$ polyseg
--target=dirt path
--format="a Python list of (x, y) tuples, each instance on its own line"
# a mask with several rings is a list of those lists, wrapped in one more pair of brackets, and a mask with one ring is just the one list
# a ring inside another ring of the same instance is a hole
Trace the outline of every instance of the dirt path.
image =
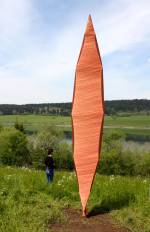
[(109, 214), (100, 214), (87, 217), (89, 218), (84, 218), (81, 216), (81, 212), (71, 209), (67, 209), (64, 213), (68, 219), (66, 224), (58, 224), (50, 225), (49, 227), (51, 232), (129, 232), (131, 231), (121, 226), (114, 222), (114, 221)]

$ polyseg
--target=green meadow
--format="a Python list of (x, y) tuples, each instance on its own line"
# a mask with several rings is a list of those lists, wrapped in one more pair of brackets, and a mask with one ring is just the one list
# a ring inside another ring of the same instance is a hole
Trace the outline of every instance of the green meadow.
[(14, 125), (15, 122), (18, 121), (23, 123), (26, 129), (32, 132), (33, 131), (37, 131), (41, 129), (43, 127), (49, 124), (53, 124), (59, 126), (57, 127), (65, 128), (69, 128), (70, 131), (71, 127), (71, 119), (70, 117), (58, 116), (54, 116), (30, 115), (1, 115), (0, 118), (0, 124), (6, 126), (10, 126)]
[[(37, 131), (46, 126), (49, 124), (53, 124), (65, 131), (71, 131), (71, 117), (65, 116), (57, 116), (37, 115), (1, 115), (0, 118), (0, 125), (8, 126), (12, 126), (18, 119), (18, 121), (23, 123), (25, 127), (25, 129), (31, 132)], [(121, 116), (115, 116), (113, 117), (109, 116), (105, 116), (104, 128), (104, 132), (106, 132), (114, 129), (123, 131), (125, 134), (138, 135), (150, 135), (150, 116), (142, 115), (133, 115), (129, 116), (125, 116), (127, 117)]]
[(131, 127), (140, 128), (144, 128), (142, 129), (149, 127), (150, 130), (150, 116), (142, 115), (131, 115), (129, 116), (113, 116), (115, 117), (107, 116), (105, 118), (105, 125), (108, 126), (115, 126), (126, 127), (133, 128)]
[[(46, 183), (46, 179), (44, 171), (33, 170), (26, 168), (16, 168), (7, 166), (9, 167), (0, 167), (0, 231), (5, 232), (7, 231), (12, 232), (17, 231), (21, 232), (30, 231), (37, 232), (50, 231), (51, 224), (59, 222), (67, 222), (68, 219), (65, 217), (63, 211), (67, 208), (74, 208), (77, 210), (81, 210), (76, 177), (74, 172), (56, 172), (55, 175), (54, 182), (49, 185)], [(122, 224), (136, 232), (149, 232), (150, 224), (150, 179), (146, 178), (136, 177), (106, 176), (97, 174), (94, 183), (91, 195), (89, 200), (88, 207), (88, 212), (104, 213), (106, 212), (111, 214), (113, 218)]]

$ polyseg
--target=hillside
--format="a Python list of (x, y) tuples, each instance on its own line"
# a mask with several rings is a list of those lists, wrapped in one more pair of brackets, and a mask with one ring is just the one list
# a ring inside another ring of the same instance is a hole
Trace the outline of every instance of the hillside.
[(36, 231), (40, 232), (47, 231), (69, 231), (73, 232), (82, 231), (95, 231), (124, 232), (129, 230), (116, 226), (116, 221), (131, 229), (134, 232), (148, 232), (150, 224), (149, 219), (150, 208), (149, 193), (149, 186), (150, 182), (148, 178), (134, 177), (108, 176), (96, 175), (92, 191), (88, 205), (88, 211), (91, 217), (84, 220), (81, 216), (81, 208), (77, 185), (77, 180), (74, 172), (56, 172), (53, 183), (49, 185), (46, 182), (44, 171), (33, 170), (26, 168), (0, 167), (0, 173), (1, 177), (0, 182), (0, 231), (4, 232), (8, 231), (12, 232), (17, 231)]

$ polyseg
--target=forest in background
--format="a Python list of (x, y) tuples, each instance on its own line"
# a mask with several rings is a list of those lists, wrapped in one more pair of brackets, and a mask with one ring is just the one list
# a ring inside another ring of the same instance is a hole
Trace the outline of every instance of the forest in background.
[[(51, 115), (55, 115), (70, 116), (71, 112), (72, 102), (67, 102), (69, 103), (52, 103), (32, 104), (17, 105), (15, 104), (0, 104), (0, 115), (7, 115), (26, 114), (34, 114)], [(112, 115), (121, 114), (125, 115), (132, 114), (143, 114), (150, 115), (150, 100), (144, 99), (135, 99), (133, 100), (117, 100), (105, 101), (105, 114), (108, 115)]]

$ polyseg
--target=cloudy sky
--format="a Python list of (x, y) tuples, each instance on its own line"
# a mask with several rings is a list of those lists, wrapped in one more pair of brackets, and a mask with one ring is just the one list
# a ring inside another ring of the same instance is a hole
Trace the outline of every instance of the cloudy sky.
[(103, 62), (104, 74), (105, 100), (118, 99), (126, 99), (145, 98), (150, 99), (150, 0), (87, 0), (4, 0), (0, 0), (0, 104), (5, 103), (15, 103), (19, 104), (28, 103), (61, 102), (67, 102), (72, 100), (74, 77), (75, 68), (80, 49), (87, 20), (89, 13), (91, 13)]

